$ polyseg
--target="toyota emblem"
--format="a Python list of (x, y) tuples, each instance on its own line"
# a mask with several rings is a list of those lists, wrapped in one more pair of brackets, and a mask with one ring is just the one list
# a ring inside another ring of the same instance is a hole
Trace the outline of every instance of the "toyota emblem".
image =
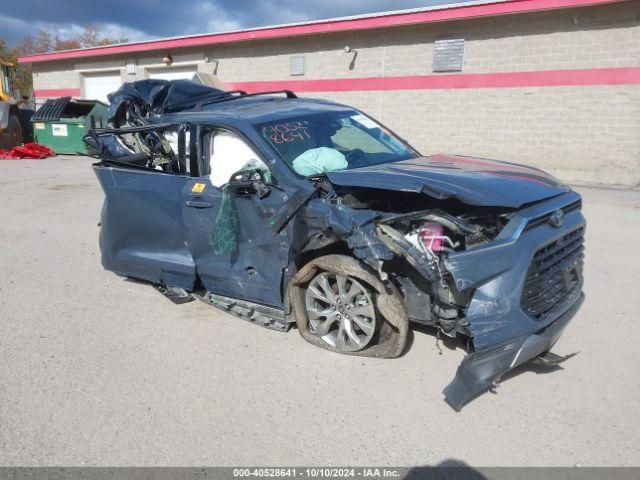
[(558, 228), (562, 226), (564, 222), (564, 212), (560, 209), (558, 209), (551, 214), (548, 221), (550, 225), (551, 225), (556, 228)]

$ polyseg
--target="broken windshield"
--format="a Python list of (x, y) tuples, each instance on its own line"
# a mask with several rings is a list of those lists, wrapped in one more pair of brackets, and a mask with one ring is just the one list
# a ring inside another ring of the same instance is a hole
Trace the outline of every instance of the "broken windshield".
[(305, 176), (315, 175), (338, 170), (350, 169), (404, 160), (417, 157), (418, 153), (406, 145), (385, 128), (369, 117), (355, 110), (346, 110), (339, 112), (326, 112), (310, 115), (300, 116), (263, 123), (256, 125), (258, 132), (298, 174)]

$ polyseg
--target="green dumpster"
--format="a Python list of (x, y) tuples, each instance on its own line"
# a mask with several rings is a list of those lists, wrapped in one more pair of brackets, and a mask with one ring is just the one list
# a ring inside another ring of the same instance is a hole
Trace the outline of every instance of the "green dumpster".
[(108, 105), (96, 100), (71, 100), (71, 96), (48, 100), (40, 107), (32, 117), (34, 141), (50, 148), (58, 154), (87, 154), (86, 148), (82, 138), (89, 129), (93, 127), (98, 128), (107, 126), (108, 112)]

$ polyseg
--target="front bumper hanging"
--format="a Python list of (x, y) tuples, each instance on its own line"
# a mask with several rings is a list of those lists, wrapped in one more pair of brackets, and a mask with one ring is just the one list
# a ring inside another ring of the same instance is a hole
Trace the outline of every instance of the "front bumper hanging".
[[(460, 411), (463, 406), (475, 397), (497, 383), (504, 374), (516, 367), (539, 357), (545, 360), (545, 356), (557, 341), (568, 324), (584, 300), (584, 294), (580, 294), (578, 298), (568, 310), (550, 325), (540, 332), (524, 336), (495, 347), (479, 351), (467, 356), (460, 365), (453, 380), (443, 391), (446, 400), (456, 411)], [(546, 363), (559, 363), (564, 357), (553, 356), (554, 360)]]

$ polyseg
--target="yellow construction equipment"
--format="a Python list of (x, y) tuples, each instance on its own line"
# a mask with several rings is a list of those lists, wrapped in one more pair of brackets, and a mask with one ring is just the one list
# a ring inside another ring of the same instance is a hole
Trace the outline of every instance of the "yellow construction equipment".
[(21, 102), (19, 90), (15, 86), (14, 82), (16, 69), (16, 65), (12, 63), (0, 60), (0, 148), (10, 148), (22, 144), (26, 132), (30, 131), (28, 111), (17, 108)]

